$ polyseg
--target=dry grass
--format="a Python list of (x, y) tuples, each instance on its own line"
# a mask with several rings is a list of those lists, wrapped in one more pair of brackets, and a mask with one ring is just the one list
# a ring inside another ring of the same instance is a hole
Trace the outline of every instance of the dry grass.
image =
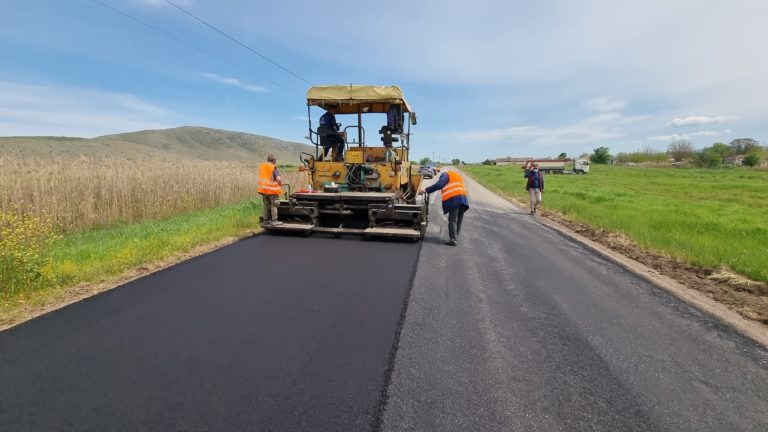
[[(0, 157), (0, 300), (12, 303), (16, 297), (21, 301), (35, 290), (91, 280), (181, 252), (204, 243), (209, 243), (256, 226), (261, 201), (257, 194), (258, 168), (237, 162), (215, 161), (177, 161), (80, 158), (76, 160), (61, 158), (32, 159)], [(282, 169), (283, 182), (295, 185), (307, 184), (306, 176), (294, 169)]]
[[(119, 222), (128, 223), (160, 219), (190, 211), (227, 205), (256, 197), (258, 178), (257, 168), (236, 162), (216, 161), (173, 161), (108, 159), (98, 160), (83, 158), (77, 160), (57, 158), (51, 159), (30, 159), (0, 158), (0, 212), (37, 217), (51, 217), (57, 226), (67, 232)], [(299, 184), (299, 172), (283, 172), (287, 182)]]

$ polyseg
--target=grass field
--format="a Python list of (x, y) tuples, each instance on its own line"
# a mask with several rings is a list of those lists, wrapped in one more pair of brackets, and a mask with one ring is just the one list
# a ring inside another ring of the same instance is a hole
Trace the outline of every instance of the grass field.
[[(216, 161), (168, 161), (113, 159), (23, 159), (0, 157), (0, 303), (8, 307), (18, 301), (45, 297), (45, 291), (100, 279), (210, 243), (257, 228), (262, 198), (257, 194), (258, 178), (257, 169), (238, 162)], [(284, 182), (296, 186), (306, 183), (305, 174), (295, 169), (281, 169)]]
[[(591, 174), (585, 176), (567, 175), (549, 175), (545, 177), (544, 208), (558, 211), (570, 219), (624, 234), (641, 246), (698, 265), (709, 267), (725, 267), (759, 281), (768, 282), (768, 172), (743, 169), (682, 169), (606, 166), (593, 165)], [(465, 166), (463, 170), (489, 188), (504, 195), (526, 201), (525, 181), (519, 166)]]
[(51, 218), (58, 228), (67, 232), (117, 223), (130, 223), (160, 219), (186, 212), (232, 204), (254, 197), (258, 184), (257, 169), (237, 162), (207, 161), (174, 161), (82, 158), (73, 160), (59, 158), (43, 159), (6, 158), (0, 160), (0, 212)]
[(0, 327), (13, 322), (28, 311), (67, 298), (66, 288), (82, 282), (98, 282), (121, 274), (144, 264), (158, 262), (190, 250), (198, 246), (217, 242), (226, 238), (230, 238), (259, 227), (258, 218), (261, 212), (261, 199), (222, 207), (191, 212), (156, 221), (149, 221), (132, 224), (116, 224), (57, 236), (52, 242), (40, 251), (44, 266), (45, 280), (32, 280), (37, 283), (23, 284), (12, 291), (8, 291), (9, 286), (1, 287), (0, 294)]

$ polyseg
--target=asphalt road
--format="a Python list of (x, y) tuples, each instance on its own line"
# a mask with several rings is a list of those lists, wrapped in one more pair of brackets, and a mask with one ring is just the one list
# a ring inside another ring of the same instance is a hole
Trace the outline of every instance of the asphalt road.
[(315, 237), (257, 236), (173, 267), (0, 333), (0, 431), (486, 431), (627, 430), (710, 431), (768, 430), (768, 352), (704, 314), (563, 237), (469, 180), (471, 203), (458, 248), (443, 245), (448, 230), (437, 201), (433, 204), (428, 237), (420, 244)]
[(0, 333), (0, 431), (364, 431), (376, 426), (398, 325), (418, 258), (420, 244), (364, 241), (357, 239), (308, 238), (262, 235), (234, 244)]
[(400, 339), (383, 420), (384, 431), (768, 431), (768, 352), (730, 329), (537, 222), (535, 218), (496, 197), (473, 181), (468, 181), (472, 209), (466, 215), (458, 248), (442, 245), (448, 233), (437, 202), (432, 207), (430, 233), (423, 246)]

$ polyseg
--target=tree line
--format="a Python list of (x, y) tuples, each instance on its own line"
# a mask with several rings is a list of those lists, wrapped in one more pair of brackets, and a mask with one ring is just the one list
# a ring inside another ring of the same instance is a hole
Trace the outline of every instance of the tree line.
[(718, 167), (724, 163), (726, 158), (734, 156), (743, 156), (742, 165), (753, 167), (760, 166), (761, 162), (768, 160), (768, 149), (752, 138), (740, 138), (732, 140), (729, 144), (716, 141), (712, 146), (696, 149), (689, 140), (680, 140), (670, 143), (666, 151), (660, 151), (650, 148), (632, 152), (621, 152), (615, 156), (611, 155), (609, 147), (597, 147), (590, 156), (592, 163), (605, 164), (615, 161), (621, 163), (632, 162), (636, 163), (651, 162), (687, 162), (700, 167)]

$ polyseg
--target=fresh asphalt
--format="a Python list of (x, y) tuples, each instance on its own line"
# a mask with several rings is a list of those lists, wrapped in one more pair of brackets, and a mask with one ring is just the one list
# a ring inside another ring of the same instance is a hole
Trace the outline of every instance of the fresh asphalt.
[(419, 243), (374, 242), (357, 239), (260, 235), (194, 259), (0, 333), (0, 431), (366, 431), (375, 428), (380, 416), (394, 343), (420, 249)]
[(479, 431), (632, 430), (707, 431), (768, 430), (768, 352), (711, 318), (547, 228), (468, 179), (471, 203), (457, 248), (442, 244), (448, 232), (437, 201), (432, 205), (429, 233), (423, 244), (326, 238), (261, 235), (210, 253), (0, 333), (0, 431), (150, 431)]

